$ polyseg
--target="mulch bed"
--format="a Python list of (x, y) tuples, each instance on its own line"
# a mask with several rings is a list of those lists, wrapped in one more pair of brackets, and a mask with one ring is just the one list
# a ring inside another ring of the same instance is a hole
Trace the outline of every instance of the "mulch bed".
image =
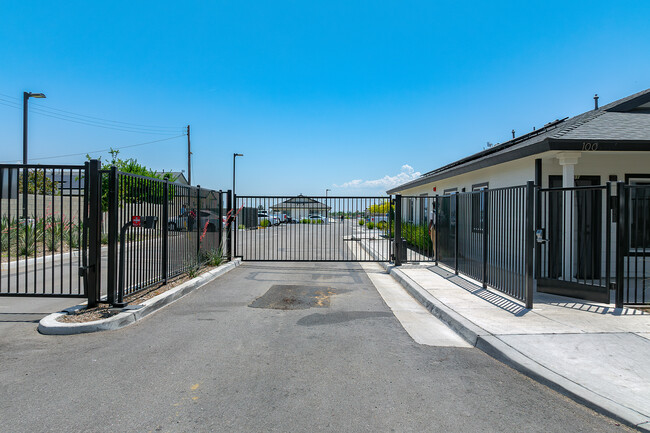
[[(104, 303), (99, 303), (98, 306), (90, 309), (85, 308), (77, 310), (76, 312), (61, 316), (56, 320), (66, 323), (82, 323), (94, 321), (111, 317), (121, 312), (122, 308), (112, 308), (110, 304)], [(187, 274), (183, 274), (173, 279), (169, 280), (167, 284), (159, 284), (143, 291), (126, 297), (124, 301), (130, 305), (137, 305), (143, 302), (182, 284), (191, 279)], [(214, 267), (203, 267), (197, 274), (197, 276), (216, 268)]]

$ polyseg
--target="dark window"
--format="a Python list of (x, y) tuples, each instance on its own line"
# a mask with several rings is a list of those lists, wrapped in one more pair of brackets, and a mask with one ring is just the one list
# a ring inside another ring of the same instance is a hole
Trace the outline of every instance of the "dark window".
[(422, 194), (420, 195), (419, 204), (419, 219), (418, 223), (421, 225), (426, 225), (428, 221), (427, 222), (428, 211), (427, 194)]
[(488, 188), (488, 182), (472, 185), (472, 195), (471, 199), (472, 205), (472, 231), (477, 232), (482, 232), (484, 225), (484, 195), (481, 191)]
[(629, 223), (628, 227), (629, 233), (629, 250), (646, 249), (650, 248), (650, 175), (626, 175), (626, 181), (630, 186), (630, 190)]

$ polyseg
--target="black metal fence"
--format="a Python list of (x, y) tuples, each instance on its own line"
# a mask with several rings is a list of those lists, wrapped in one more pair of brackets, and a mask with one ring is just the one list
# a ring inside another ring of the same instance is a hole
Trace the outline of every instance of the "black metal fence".
[(2, 260), (0, 266), (0, 296), (39, 296), (82, 297), (87, 293), (79, 269), (86, 267), (87, 223), (87, 198), (85, 182), (88, 176), (88, 164), (75, 166), (65, 165), (19, 165), (1, 164), (0, 169), (0, 251)]
[(541, 231), (539, 236), (536, 272), (538, 291), (582, 298), (605, 303), (610, 302), (611, 240), (611, 184), (604, 186), (581, 186), (566, 188), (537, 189), (538, 217), (537, 229)]
[(0, 165), (0, 296), (53, 296), (86, 297), (91, 307), (105, 294), (109, 302), (118, 305), (128, 296), (194, 269), (202, 261), (222, 256), (228, 261), (234, 254), (246, 260), (275, 261), (356, 261), (437, 262), (525, 302), (531, 308), (534, 276), (540, 291), (609, 302), (611, 289), (616, 289), (616, 304), (650, 304), (650, 183), (617, 183), (615, 196), (611, 185), (565, 188), (535, 188), (533, 184), (431, 197), (367, 197), (241, 196), (234, 199), (230, 193), (110, 170), (100, 170), (100, 162), (95, 160), (82, 165)]
[[(489, 286), (525, 302), (528, 308), (532, 307), (533, 287), (533, 183), (527, 185), (496, 189), (488, 189), (442, 196), (428, 197), (421, 196), (407, 197), (397, 196), (401, 227), (396, 235), (403, 245), (397, 255), (399, 261), (436, 261), (482, 283), (484, 287)], [(415, 228), (404, 231), (404, 224)]]
[(226, 228), (226, 193), (118, 171), (114, 168), (102, 172), (102, 209), (107, 221), (103, 226), (107, 247), (108, 266), (106, 279), (108, 302), (121, 304), (124, 297), (161, 283), (166, 283), (168, 279), (196, 268), (212, 256), (226, 256), (230, 253)]
[(420, 196), (400, 196), (400, 205), (400, 235), (401, 240), (400, 259), (403, 262), (431, 262), (435, 260), (434, 251), (435, 231), (431, 231), (431, 216), (436, 206), (436, 197)]
[(236, 208), (237, 212), (234, 236), (235, 255), (245, 260), (258, 261), (389, 261), (392, 253), (392, 244), (390, 234), (392, 211), (389, 197), (309, 197), (300, 196), (236, 196)]
[(616, 267), (617, 307), (626, 304), (650, 304), (650, 185), (628, 185), (620, 181), (617, 185), (617, 194), (620, 199), (617, 208), (618, 220), (616, 246)]

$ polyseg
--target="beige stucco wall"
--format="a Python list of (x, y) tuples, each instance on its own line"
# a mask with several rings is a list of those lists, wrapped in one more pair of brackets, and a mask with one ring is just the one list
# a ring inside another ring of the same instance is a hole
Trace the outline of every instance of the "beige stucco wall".
[[(560, 152), (553, 151), (485, 168), (401, 191), (402, 196), (420, 196), (424, 194), (429, 196), (442, 195), (446, 189), (456, 188), (459, 193), (464, 187), (466, 191), (472, 191), (472, 185), (488, 182), (491, 189), (525, 184), (529, 180), (534, 180), (535, 164), (535, 158), (542, 158), (542, 187), (546, 189), (549, 185), (549, 176), (554, 175), (562, 176), (562, 167), (559, 163), (558, 156)], [(600, 184), (604, 185), (609, 179), (611, 175), (617, 176), (617, 181), (625, 181), (625, 174), (643, 174), (650, 175), (650, 152), (615, 152), (594, 151), (590, 152), (578, 152), (580, 156), (577, 163), (574, 167), (576, 178), (580, 176), (600, 176)], [(419, 204), (424, 202), (420, 200), (414, 200), (412, 205), (407, 198), (403, 203), (403, 218), (408, 221), (419, 222)], [(603, 223), (601, 240), (603, 244), (601, 251), (605, 251), (604, 245), (606, 237), (605, 232), (608, 228)], [(610, 225), (612, 243), (616, 242), (616, 233), (614, 224)], [(605, 255), (601, 254), (601, 269), (604, 275), (605, 263)], [(605, 206), (602, 206), (602, 221), (606, 221)], [(615, 252), (612, 248), (610, 259), (613, 263)], [(616, 194), (616, 188), (612, 186), (612, 194)], [(411, 205), (413, 211), (408, 211)], [(432, 209), (430, 204), (427, 210)]]
[[(418, 186), (400, 191), (405, 196), (426, 194), (430, 196), (442, 195), (446, 189), (455, 188), (460, 192), (464, 187), (466, 191), (471, 191), (473, 185), (488, 182), (490, 188), (498, 188), (525, 184), (528, 180), (534, 180), (536, 158), (542, 158), (542, 187), (548, 187), (549, 175), (562, 175), (562, 167), (559, 163), (557, 156), (559, 152), (553, 151), (500, 164)], [(597, 175), (601, 177), (601, 185), (609, 180), (609, 175), (616, 175), (619, 180), (625, 181), (625, 174), (650, 174), (650, 152), (577, 152), (581, 155), (575, 168), (575, 176)]]
[[(488, 167), (474, 171), (405, 190), (400, 193), (403, 195), (414, 195), (418, 196), (425, 194), (431, 196), (442, 195), (446, 189), (453, 188), (458, 188), (459, 193), (464, 187), (467, 191), (471, 191), (473, 185), (485, 182), (489, 182), (489, 188), (496, 188), (525, 184), (527, 180), (534, 180), (534, 158), (530, 157), (494, 166)], [(432, 190), (435, 186), (436, 191)]]

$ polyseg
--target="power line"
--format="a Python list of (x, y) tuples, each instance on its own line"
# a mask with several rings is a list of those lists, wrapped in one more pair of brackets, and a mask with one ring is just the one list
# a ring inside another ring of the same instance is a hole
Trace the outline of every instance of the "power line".
[[(106, 152), (112, 150), (118, 150), (122, 149), (135, 147), (155, 143), (166, 141), (186, 136), (182, 134), (172, 137), (171, 137), (130, 145), (112, 148), (83, 152), (70, 154), (50, 156), (46, 157), (30, 158), (30, 161), (35, 161), (67, 157), (85, 155), (102, 152)], [(2, 163), (11, 163), (15, 161), (10, 160), (8, 161), (2, 161)]]
[[(182, 129), (181, 127), (161, 126), (156, 126), (139, 124), (110, 120), (76, 113), (47, 106), (37, 105), (32, 105), (29, 110), (44, 116), (52, 117), (57, 119), (85, 125), (117, 130), (125, 132), (160, 134), (172, 134)], [(14, 102), (21, 100), (1, 93), (0, 94), (6, 98), (0, 97), (0, 104), (19, 109), (22, 108), (21, 102)]]

